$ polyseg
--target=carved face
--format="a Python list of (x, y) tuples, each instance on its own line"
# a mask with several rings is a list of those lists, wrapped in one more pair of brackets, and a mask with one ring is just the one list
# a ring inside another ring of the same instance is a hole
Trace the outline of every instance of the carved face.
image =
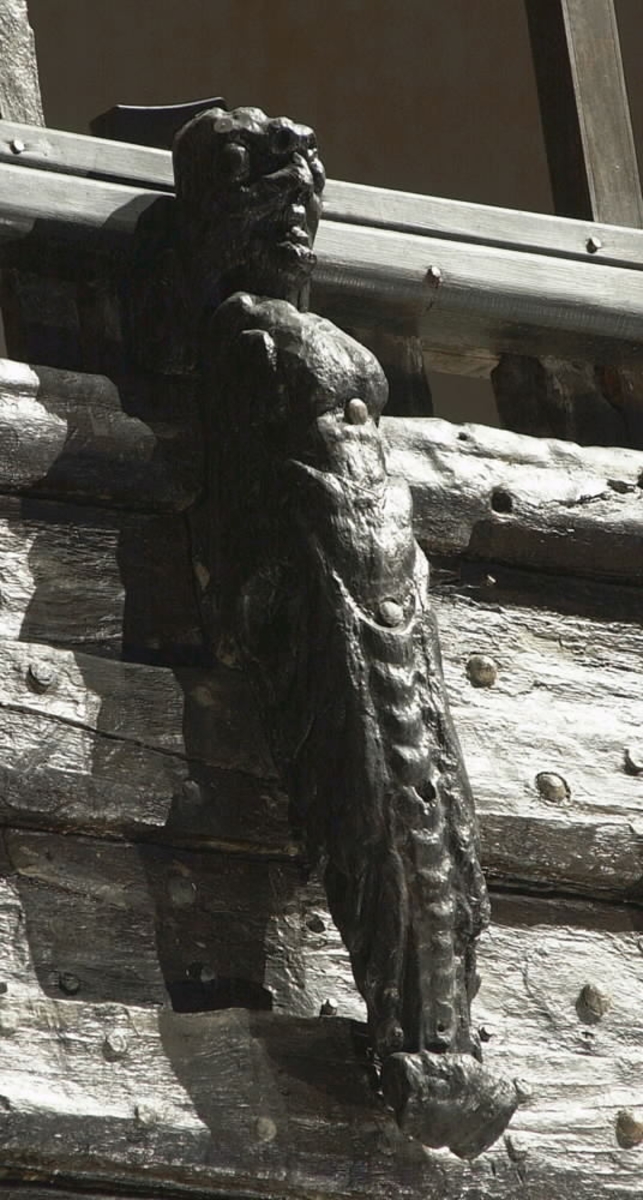
[(242, 290), (294, 300), (307, 282), (315, 262), (312, 246), (321, 212), (321, 196), (325, 179), (312, 130), (284, 118), (268, 118), (260, 109), (242, 108), (227, 112), (217, 108), (201, 114), (179, 132), (174, 147), (175, 173), (182, 228), (188, 231), (190, 256), (198, 260), (206, 288), (206, 303), (218, 303), (233, 291)]

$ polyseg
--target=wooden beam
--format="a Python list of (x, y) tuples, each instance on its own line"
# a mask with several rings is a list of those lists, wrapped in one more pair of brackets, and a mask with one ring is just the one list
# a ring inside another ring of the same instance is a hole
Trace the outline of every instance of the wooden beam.
[(614, 0), (526, 0), (528, 19), (556, 212), (561, 215), (639, 227), (643, 224), (643, 203), (619, 41)]
[(198, 438), (198, 415), (193, 386), (185, 381), (129, 377), (121, 390), (105, 376), (75, 373), (0, 359), (0, 492), (35, 493), (42, 497), (87, 502), (137, 510), (181, 511), (191, 505), (199, 494), (202, 483)]

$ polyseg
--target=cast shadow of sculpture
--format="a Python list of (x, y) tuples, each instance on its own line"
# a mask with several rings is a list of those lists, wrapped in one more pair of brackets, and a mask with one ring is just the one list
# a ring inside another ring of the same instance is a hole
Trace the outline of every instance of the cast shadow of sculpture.
[[(267, 1009), (273, 998), (264, 986), (266, 929), (281, 904), (288, 906), (293, 878), (277, 877), (270, 862), (254, 864), (251, 870), (224, 856), (175, 851), (161, 843), (172, 836), (196, 843), (223, 822), (216, 812), (222, 794), (231, 807), (257, 801), (257, 792), (242, 775), (211, 765), (218, 749), (207, 744), (213, 722), (205, 651), (195, 604), (185, 518), (73, 507), (38, 501), (22, 501), (21, 512), (30, 529), (26, 568), (32, 594), (19, 631), (22, 641), (57, 645), (78, 652), (64, 671), (74, 677), (77, 721), (44, 721), (37, 766), (28, 755), (21, 769), (22, 785), (51, 804), (53, 827), (130, 835), (138, 845), (39, 835), (24, 838), (32, 858), (15, 872), (41, 985), (51, 996), (139, 1003), (164, 1003), (167, 991), (175, 1010), (198, 1011), (234, 1005)], [(141, 666), (122, 688), (114, 659), (172, 668), (156, 673)], [(236, 734), (229, 720), (221, 739), (229, 758)], [(77, 816), (69, 812), (70, 794), (75, 795)], [(249, 713), (236, 719), (252, 730)], [(147, 815), (156, 806), (153, 835)]]

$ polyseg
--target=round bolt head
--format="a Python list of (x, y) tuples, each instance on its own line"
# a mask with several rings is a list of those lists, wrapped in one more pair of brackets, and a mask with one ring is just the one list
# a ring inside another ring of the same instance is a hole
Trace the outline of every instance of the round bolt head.
[(346, 420), (349, 424), (356, 425), (363, 425), (367, 423), (369, 416), (368, 408), (364, 401), (358, 398), (352, 398), (346, 406), (345, 413)]
[(29, 664), (27, 675), (27, 682), (32, 691), (42, 694), (51, 689), (56, 681), (56, 672), (53, 666), (49, 663), (42, 661), (37, 661)]
[(426, 278), (428, 283), (434, 286), (440, 286), (443, 277), (441, 269), (437, 266), (432, 266), (428, 268)]
[(320, 1017), (336, 1016), (338, 1011), (338, 1003), (332, 998), (327, 998), (322, 1004), (320, 1008)]
[(481, 1043), (487, 1043), (491, 1040), (494, 1035), (494, 1031), (490, 1026), (486, 1025), (481, 1025), (478, 1031)]
[(127, 1053), (129, 1045), (129, 1040), (126, 1034), (118, 1030), (112, 1030), (106, 1036), (103, 1043), (103, 1053), (105, 1058), (109, 1061), (117, 1061), (125, 1057)]
[(603, 248), (603, 242), (597, 237), (592, 235), (587, 239), (586, 248), (589, 253), (594, 254)]
[(625, 748), (624, 753), (624, 761), (625, 771), (629, 774), (637, 776), (643, 774), (643, 746), (639, 747), (634, 747), (630, 746)]
[(59, 975), (59, 987), (61, 991), (68, 995), (75, 995), (80, 991), (81, 983), (77, 976), (70, 972), (64, 972)]
[(266, 1143), (272, 1142), (277, 1135), (277, 1126), (275, 1122), (272, 1118), (265, 1116), (260, 1116), (256, 1122), (256, 1133), (259, 1141)]
[(378, 614), (380, 622), (385, 625), (392, 628), (401, 625), (404, 620), (404, 610), (401, 604), (391, 598), (389, 598), (382, 601), (378, 609)]
[(169, 895), (172, 903), (178, 907), (188, 907), (194, 904), (196, 899), (196, 886), (192, 880), (179, 875), (171, 877), (168, 886)]
[(579, 1015), (582, 1019), (594, 1022), (599, 1021), (607, 1012), (611, 1006), (612, 1001), (610, 996), (606, 993), (602, 992), (592, 984), (584, 984), (579, 994), (576, 1007)]
[(467, 661), (466, 669), (467, 675), (471, 684), (476, 687), (490, 687), (494, 685), (496, 681), (498, 672), (496, 663), (493, 659), (486, 655), (482, 654), (472, 654)]
[(563, 802), (570, 798), (571, 792), (567, 782), (558, 774), (550, 772), (541, 772), (536, 777), (536, 785), (541, 796), (545, 801), (553, 803), (559, 802)]
[(24, 152), (26, 148), (26, 146), (23, 140), (19, 138), (13, 138), (10, 143), (10, 148), (13, 154), (19, 155)]
[(625, 1149), (631, 1149), (639, 1145), (643, 1142), (643, 1119), (629, 1110), (622, 1110), (617, 1114), (616, 1125), (616, 1137), (619, 1145)]

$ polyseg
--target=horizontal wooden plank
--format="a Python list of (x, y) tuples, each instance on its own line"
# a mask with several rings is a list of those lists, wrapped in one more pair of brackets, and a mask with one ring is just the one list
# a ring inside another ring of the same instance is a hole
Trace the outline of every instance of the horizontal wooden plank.
[(181, 510), (195, 501), (201, 485), (201, 462), (198, 450), (198, 416), (191, 387), (177, 380), (129, 378), (121, 393), (115, 383), (104, 376), (76, 373), (0, 359), (0, 492), (33, 492), (41, 496), (86, 501), (136, 509)]
[(643, 580), (643, 540), (640, 533), (643, 514), (643, 453), (623, 449), (580, 447), (573, 443), (525, 436), (478, 425), (457, 425), (437, 419), (384, 419), (390, 471), (405, 477), (413, 488), (415, 535), (429, 554), (465, 555), (482, 560), (496, 560), (568, 576), (581, 575), (636, 582)]
[[(356, 326), (386, 321), (392, 328), (413, 329), (429, 349), (502, 353), (548, 354), (632, 366), (638, 360), (643, 309), (643, 277), (639, 271), (595, 262), (591, 255), (584, 261), (463, 242), (328, 220), (320, 227), (314, 305), (341, 322)], [(0, 167), (0, 236), (3, 265), (31, 269), (42, 259), (43, 247), (67, 245), (67, 270), (78, 270), (78, 251), (112, 255), (119, 249), (126, 253), (139, 218), (163, 193), (5, 164)], [(431, 266), (440, 270), (439, 278), (426, 275)]]
[(242, 847), (245, 852), (290, 857), (295, 852), (289, 835), (286, 799), (277, 787), (275, 773), (248, 686), (240, 673), (221, 667), (215, 671), (187, 668), (177, 671), (110, 660), (35, 644), (0, 641), (0, 823), (136, 837), (173, 838), (181, 842)]
[[(643, 644), (638, 591), (569, 582), (561, 600), (558, 580), (497, 569), (490, 585), (486, 568), (437, 575), (434, 589), (448, 689), (480, 815), (483, 864), (499, 883), (639, 898), (643, 871), (643, 753), (640, 736), (643, 720), (639, 678)], [(140, 838), (173, 839), (184, 845), (210, 844), (238, 852), (287, 857), (297, 852), (288, 832), (286, 800), (278, 788), (245, 678), (221, 666), (204, 671), (177, 671), (112, 662), (82, 654), (8, 641), (0, 644), (0, 822)], [(492, 661), (491, 686), (475, 686), (476, 655)], [(36, 694), (29, 675), (54, 671), (56, 683)]]
[(0, 495), (0, 562), (2, 566), (0, 616), (0, 637), (17, 638), (145, 661), (184, 663), (203, 661), (203, 643), (192, 583), (187, 533), (184, 518), (170, 514), (135, 514)]
[[(0, 947), (6, 969), (12, 953), (23, 971), (10, 976), (0, 1001), (3, 1115), (0, 1166), (16, 1180), (58, 1178), (77, 1189), (170, 1190), (255, 1197), (274, 1195), (309, 1200), (309, 1196), (440, 1198), (492, 1195), (499, 1200), (512, 1200), (524, 1192), (533, 1200), (638, 1199), (642, 1148), (630, 1142), (640, 1116), (640, 1079), (643, 1057), (639, 996), (643, 987), (640, 913), (603, 906), (499, 897), (494, 906), (494, 923), (481, 952), (482, 987), (473, 1009), (483, 1031), (486, 1062), (519, 1079), (523, 1101), (506, 1136), (476, 1161), (465, 1163), (444, 1152), (429, 1152), (401, 1135), (373, 1088), (354, 995), (347, 981), (347, 962), (335, 932), (328, 923), (321, 935), (319, 906), (307, 953), (324, 975), (325, 996), (334, 995), (340, 1016), (322, 1019), (234, 1008), (216, 1012), (182, 1013), (130, 1005), (81, 1002), (81, 991), (56, 999), (43, 995), (29, 965), (31, 917), (22, 900), (23, 877), (3, 885), (13, 897), (0, 909), (8, 926)], [(589, 986), (603, 1015), (596, 1017), (579, 1000)]]
[[(638, 230), (488, 206), (329, 179), (324, 195), (324, 221), (336, 221), (466, 242), (565, 257), (588, 258), (588, 239), (593, 236), (603, 243), (597, 257), (590, 259), (643, 269), (643, 236)], [(174, 179), (170, 152), (65, 132), (2, 121), (0, 125), (0, 162), (111, 181), (128, 181), (139, 187), (154, 190), (173, 191)]]

